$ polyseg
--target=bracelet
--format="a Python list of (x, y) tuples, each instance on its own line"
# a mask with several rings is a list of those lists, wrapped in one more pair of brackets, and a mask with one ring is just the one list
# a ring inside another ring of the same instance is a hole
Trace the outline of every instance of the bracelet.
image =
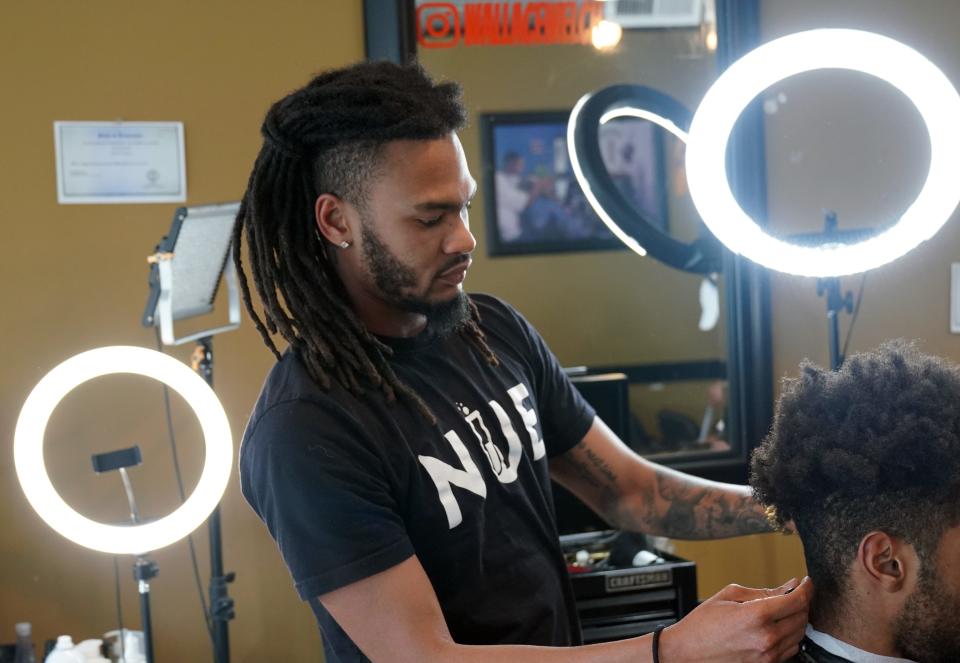
[(660, 625), (653, 631), (652, 648), (652, 659), (653, 663), (660, 663), (659, 650), (659, 643), (662, 631), (665, 629), (665, 625)]

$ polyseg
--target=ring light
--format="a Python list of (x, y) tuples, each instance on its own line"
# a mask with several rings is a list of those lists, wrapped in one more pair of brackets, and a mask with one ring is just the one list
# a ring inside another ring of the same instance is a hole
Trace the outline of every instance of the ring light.
[(567, 144), (572, 170), (589, 204), (613, 234), (638, 255), (650, 254), (671, 267), (694, 273), (704, 274), (720, 271), (721, 258), (716, 241), (711, 237), (701, 237), (690, 244), (679, 241), (658, 227), (663, 219), (650, 219), (648, 214), (634, 206), (616, 185), (605, 166), (599, 144), (600, 126), (616, 118), (631, 117), (652, 122), (686, 143), (691, 113), (677, 100), (657, 90), (639, 85), (614, 85), (586, 95), (578, 101), (571, 113), (567, 128)]
[(620, 227), (610, 216), (596, 197), (591, 184), (584, 173), (576, 147), (576, 128), (583, 108), (592, 95), (588, 94), (580, 99), (572, 109), (567, 128), (567, 143), (572, 169), (584, 195), (595, 212), (614, 235), (628, 247), (640, 256), (645, 256), (647, 252), (635, 239), (623, 231)]
[(648, 110), (631, 107), (620, 107), (608, 111), (601, 116), (600, 121), (601, 125), (618, 118), (625, 117), (631, 117), (650, 121), (671, 133), (685, 143), (688, 141), (688, 133), (684, 130), (680, 128), (672, 121)]
[[(165, 354), (139, 347), (113, 346), (87, 351), (65, 361), (48, 373), (33, 389), (22, 408), (15, 430), (14, 452), (16, 472), (26, 497), (39, 516), (63, 536), (87, 548), (114, 554), (138, 554), (162, 548), (179, 540), (200, 525), (217, 505), (227, 485), (232, 465), (232, 440), (227, 417), (217, 397), (203, 379), (182, 363)], [(201, 425), (205, 442), (205, 458), (203, 470), (195, 490), (179, 508), (159, 520), (136, 526), (113, 526), (93, 521), (73, 510), (57, 493), (47, 473), (43, 457), (43, 439), (49, 418), (62, 399), (78, 385), (97, 377), (116, 373), (138, 374), (161, 381), (179, 393), (194, 411)]]
[[(895, 260), (935, 234), (951, 215), (960, 200), (960, 189), (954, 182), (960, 167), (960, 96), (945, 75), (923, 55), (893, 39), (864, 31), (841, 29), (821, 29), (792, 34), (762, 45), (731, 65), (709, 89), (691, 121), (686, 157), (686, 167), (689, 190), (696, 207), (707, 226), (729, 249), (771, 269), (804, 276), (829, 277), (863, 272)], [(897, 223), (878, 234), (854, 244), (829, 243), (817, 247), (801, 246), (769, 236), (736, 202), (726, 175), (726, 150), (732, 129), (745, 107), (766, 88), (792, 75), (824, 68), (854, 70), (875, 76), (898, 88), (916, 107), (928, 130), (931, 147), (931, 164), (922, 190)]]

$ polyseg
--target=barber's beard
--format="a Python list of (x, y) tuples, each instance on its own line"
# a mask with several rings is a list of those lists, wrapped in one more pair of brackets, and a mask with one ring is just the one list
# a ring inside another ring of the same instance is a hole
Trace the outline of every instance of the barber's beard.
[(417, 287), (417, 280), (415, 272), (393, 255), (365, 220), (361, 225), (361, 231), (364, 257), (376, 285), (385, 299), (402, 311), (426, 315), (431, 331), (440, 335), (445, 335), (461, 331), (472, 316), (468, 298), (462, 290), (458, 290), (455, 296), (448, 300), (432, 301), (424, 297), (406, 294)]
[(934, 572), (923, 568), (916, 590), (908, 599), (894, 625), (894, 644), (902, 656), (921, 663), (954, 663), (960, 660), (960, 596), (950, 593)]

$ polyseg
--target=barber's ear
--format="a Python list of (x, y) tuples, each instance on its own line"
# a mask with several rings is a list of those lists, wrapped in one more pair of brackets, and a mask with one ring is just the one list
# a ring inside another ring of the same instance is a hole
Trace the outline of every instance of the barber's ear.
[(344, 241), (351, 245), (353, 240), (351, 231), (345, 215), (345, 201), (330, 192), (319, 195), (315, 202), (315, 219), (319, 233), (335, 246), (340, 246)]
[(872, 531), (862, 539), (858, 552), (858, 562), (862, 569), (877, 585), (882, 591), (897, 592), (903, 589), (908, 583), (911, 576), (917, 572), (919, 565), (919, 560), (912, 546), (899, 539), (881, 531)]

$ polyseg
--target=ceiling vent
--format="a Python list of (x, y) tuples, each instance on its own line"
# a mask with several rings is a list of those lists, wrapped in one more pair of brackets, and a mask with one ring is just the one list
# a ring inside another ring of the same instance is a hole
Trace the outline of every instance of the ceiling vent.
[(617, 22), (624, 28), (664, 28), (697, 27), (704, 21), (705, 0), (609, 0), (605, 3), (606, 19)]

